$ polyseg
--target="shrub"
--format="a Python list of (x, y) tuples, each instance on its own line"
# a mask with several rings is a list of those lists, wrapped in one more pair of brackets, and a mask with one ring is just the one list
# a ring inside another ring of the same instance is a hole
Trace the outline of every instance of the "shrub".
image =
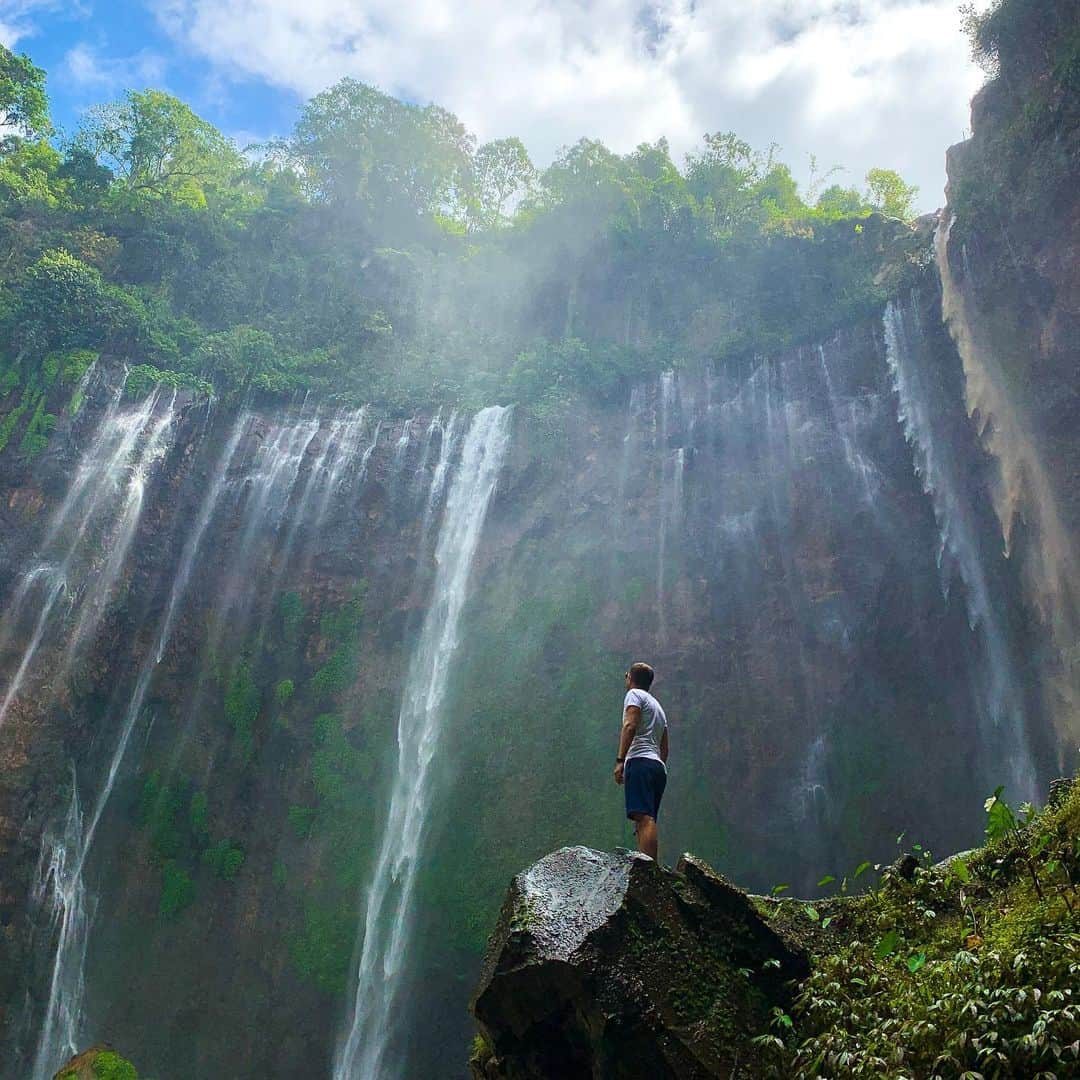
[(275, 697), (279, 707), (285, 708), (293, 696), (295, 687), (292, 679), (283, 679), (275, 686)]
[(205, 850), (202, 855), (202, 860), (222, 879), (228, 881), (235, 879), (245, 860), (245, 853), (239, 845), (235, 844), (229, 839), (223, 839)]
[(164, 864), (163, 871), (162, 886), (159, 904), (159, 913), (165, 917), (172, 917), (193, 903), (195, 896), (195, 886), (188, 872), (174, 861)]
[(106, 1050), (98, 1053), (91, 1069), (96, 1080), (138, 1080), (138, 1074), (133, 1064), (114, 1052)]

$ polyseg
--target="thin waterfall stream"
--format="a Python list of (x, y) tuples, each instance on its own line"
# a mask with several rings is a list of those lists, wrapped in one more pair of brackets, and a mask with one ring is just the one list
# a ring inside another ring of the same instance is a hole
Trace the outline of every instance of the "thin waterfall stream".
[(458, 628), (483, 523), (509, 443), (510, 409), (492, 406), (477, 413), (463, 443), (460, 463), (450, 487), (435, 552), (436, 571), (430, 602), (408, 670), (398, 721), (398, 764), (390, 800), (389, 813), (366, 902), (352, 1004), (334, 1062), (333, 1080), (372, 1080), (385, 1074), (387, 1053), (394, 1032), (392, 1020), (398, 1008), (419, 859), (430, 807), (431, 767), (441, 744), (445, 719), (443, 708), (451, 663), (458, 646)]

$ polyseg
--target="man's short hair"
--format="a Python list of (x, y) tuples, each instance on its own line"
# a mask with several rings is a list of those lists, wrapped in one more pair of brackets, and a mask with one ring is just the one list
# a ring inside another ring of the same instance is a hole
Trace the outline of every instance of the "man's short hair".
[(629, 673), (632, 683), (636, 686), (642, 689), (648, 690), (652, 685), (655, 675), (654, 669), (648, 664), (643, 662), (634, 662), (629, 669)]

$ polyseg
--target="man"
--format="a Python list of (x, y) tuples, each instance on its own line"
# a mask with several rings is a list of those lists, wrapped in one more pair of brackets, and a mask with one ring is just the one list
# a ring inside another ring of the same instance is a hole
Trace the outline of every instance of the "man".
[(666, 763), (669, 749), (667, 721), (663, 707), (649, 691), (654, 679), (654, 669), (644, 662), (635, 662), (625, 674), (626, 691), (619, 747), (614, 772), (615, 783), (624, 786), (627, 817), (634, 821), (638, 850), (657, 861), (658, 855), (658, 839), (657, 818), (667, 779)]

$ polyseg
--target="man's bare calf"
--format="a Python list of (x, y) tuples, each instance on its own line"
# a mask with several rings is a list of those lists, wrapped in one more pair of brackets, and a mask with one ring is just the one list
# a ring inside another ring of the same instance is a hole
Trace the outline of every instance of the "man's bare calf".
[(658, 829), (655, 819), (645, 814), (633, 814), (638, 850), (652, 858), (654, 861), (658, 861)]

